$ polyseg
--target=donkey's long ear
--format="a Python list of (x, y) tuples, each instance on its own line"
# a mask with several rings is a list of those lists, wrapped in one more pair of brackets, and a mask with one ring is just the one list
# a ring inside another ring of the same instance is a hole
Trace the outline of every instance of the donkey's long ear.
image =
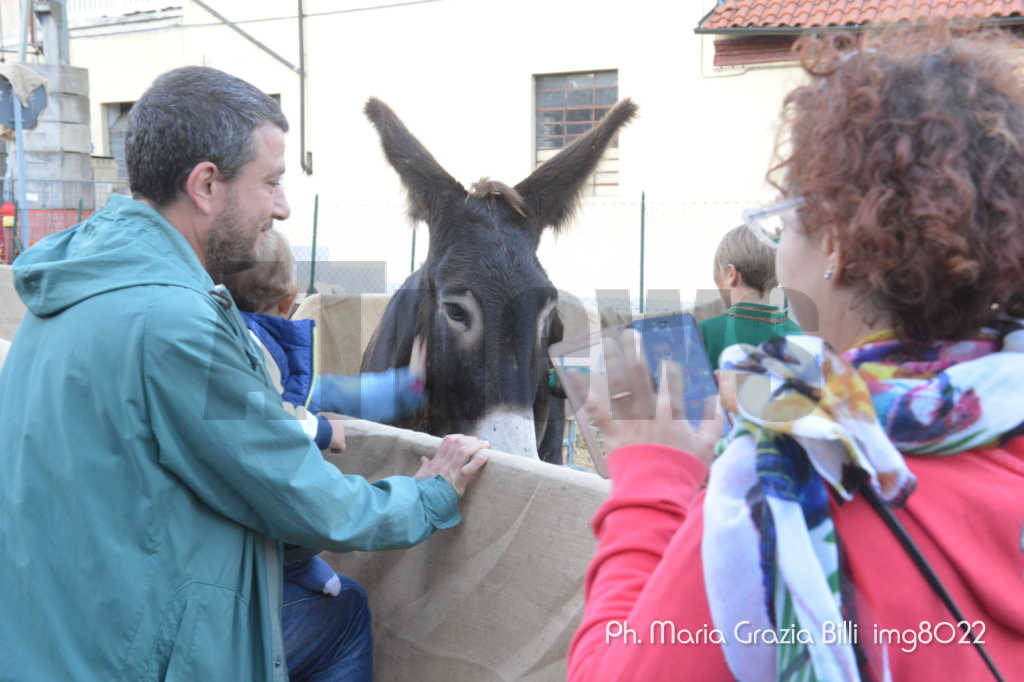
[(524, 199), (528, 208), (537, 219), (541, 228), (551, 226), (557, 230), (570, 218), (578, 206), (580, 192), (585, 182), (598, 164), (605, 149), (615, 134), (632, 119), (638, 107), (628, 98), (621, 101), (605, 115), (601, 122), (558, 154), (543, 164), (515, 187)]
[(391, 109), (379, 99), (371, 97), (364, 106), (364, 112), (377, 129), (386, 158), (397, 172), (409, 195), (409, 214), (412, 219), (425, 221), (430, 225), (435, 224), (433, 218), (439, 215), (444, 201), (453, 195), (464, 197), (466, 192), (462, 185), (449, 175), (435, 159), (409, 131)]

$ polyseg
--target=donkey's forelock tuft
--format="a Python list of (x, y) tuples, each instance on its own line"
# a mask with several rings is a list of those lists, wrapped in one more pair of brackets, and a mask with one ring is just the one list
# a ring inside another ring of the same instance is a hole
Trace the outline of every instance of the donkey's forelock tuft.
[(522, 196), (513, 188), (501, 182), (492, 180), (487, 177), (483, 177), (472, 185), (470, 190), (469, 197), (483, 199), (492, 196), (496, 196), (502, 199), (521, 216), (525, 217), (525, 202)]

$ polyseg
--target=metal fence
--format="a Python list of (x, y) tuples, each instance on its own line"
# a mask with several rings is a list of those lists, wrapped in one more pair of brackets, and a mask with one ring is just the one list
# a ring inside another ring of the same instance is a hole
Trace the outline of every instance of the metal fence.
[[(30, 179), (25, 181), (25, 225), (19, 209), (0, 231), (0, 263), (11, 263), (23, 249), (50, 235), (73, 226), (86, 219), (103, 207), (112, 194), (130, 195), (127, 181), (89, 180)], [(299, 291), (304, 294), (312, 292), (340, 294), (381, 294), (387, 292), (386, 263), (381, 261), (330, 260), (328, 247), (318, 248), (315, 259), (310, 246), (297, 246), (293, 249), (296, 260), (296, 281)], [(17, 180), (9, 179), (5, 188), (5, 199), (16, 206), (20, 188)]]
[[(556, 235), (546, 230), (537, 255), (555, 287), (574, 294), (582, 303), (594, 307), (599, 305), (635, 313), (693, 305), (712, 288), (712, 262), (719, 240), (731, 228), (740, 224), (742, 211), (757, 205), (757, 200), (692, 201), (676, 199), (666, 192), (636, 192), (634, 196), (586, 198), (572, 223)], [(300, 292), (308, 290), (310, 270), (315, 269), (313, 280), (350, 292), (379, 292), (379, 269), (359, 283), (350, 282), (359, 266), (351, 262), (360, 257), (377, 266), (386, 261), (386, 292), (393, 292), (413, 269), (422, 263), (429, 249), (429, 231), (421, 224), (416, 231), (410, 229), (400, 197), (388, 200), (336, 193), (319, 198), (319, 235), (314, 238), (312, 221), (298, 225), (293, 218), (284, 228), (295, 248)], [(345, 261), (348, 274), (333, 271), (332, 266), (320, 266), (324, 261)], [(310, 243), (316, 243), (316, 263), (311, 262)]]
[[(72, 226), (87, 218), (104, 205), (112, 194), (128, 194), (128, 186), (124, 181), (31, 179), (25, 182), (25, 221), (22, 225), (22, 212), (18, 209), (12, 222), (6, 218), (0, 232), (1, 263), (10, 263), (21, 251), (43, 238)], [(19, 208), (14, 197), (19, 196), (20, 188), (17, 181), (9, 180), (4, 188), (4, 199)]]
[[(624, 314), (678, 309), (718, 297), (711, 281), (712, 260), (721, 235), (740, 222), (741, 211), (756, 204), (750, 201), (680, 201), (647, 195), (643, 198), (586, 200), (574, 223), (555, 238), (545, 236), (537, 253), (555, 287), (576, 296), (583, 305), (618, 310)], [(355, 201), (320, 205), (319, 220), (325, 226), (318, 239), (313, 233), (317, 211), (307, 228), (290, 221), (285, 227), (292, 239), (299, 293), (379, 294), (392, 292), (427, 254), (427, 230), (419, 227), (419, 243), (395, 203)], [(0, 230), (1, 262), (11, 262), (18, 253), (22, 236), (26, 246), (88, 218), (114, 193), (128, 194), (125, 182), (98, 180), (33, 180), (26, 181), (27, 231), (18, 223)], [(365, 260), (353, 260), (352, 243), (360, 243), (359, 255), (371, 255)], [(15, 181), (4, 196), (17, 196)]]
[(388, 292), (385, 261), (334, 261), (327, 258), (327, 249), (317, 249), (317, 258), (312, 259), (310, 247), (294, 246), (296, 283), (300, 292), (306, 294), (316, 293), (333, 294), (384, 294)]

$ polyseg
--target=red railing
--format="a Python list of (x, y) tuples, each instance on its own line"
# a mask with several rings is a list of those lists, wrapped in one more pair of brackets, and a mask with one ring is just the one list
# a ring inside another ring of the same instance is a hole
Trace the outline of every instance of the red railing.
[[(29, 209), (27, 213), (29, 227), (30, 245), (43, 238), (79, 223), (79, 209)], [(14, 252), (13, 231), (11, 227), (0, 228), (0, 247), (2, 251), (0, 255), (0, 263), (11, 263)], [(81, 220), (85, 220), (95, 212), (91, 210), (82, 210), (81, 215)]]

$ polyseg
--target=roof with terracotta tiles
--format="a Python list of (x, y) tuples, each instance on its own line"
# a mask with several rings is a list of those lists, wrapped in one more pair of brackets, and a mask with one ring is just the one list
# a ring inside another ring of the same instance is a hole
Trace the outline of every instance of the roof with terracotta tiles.
[(714, 32), (724, 29), (764, 29), (854, 26), (868, 24), (883, 24), (931, 19), (997, 20), (1004, 18), (1024, 16), (1024, 0), (834, 0), (817, 2), (806, 0), (725, 0), (705, 16), (697, 27), (697, 32)]

